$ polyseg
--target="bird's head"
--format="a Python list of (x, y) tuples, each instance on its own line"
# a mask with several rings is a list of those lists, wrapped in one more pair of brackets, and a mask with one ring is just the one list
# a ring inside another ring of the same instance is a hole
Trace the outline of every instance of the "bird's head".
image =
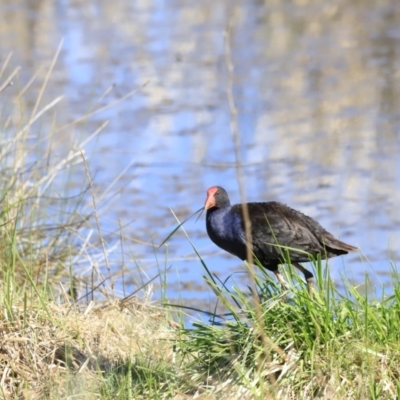
[(229, 198), (227, 192), (222, 187), (218, 186), (212, 186), (214, 187), (210, 187), (207, 191), (207, 196), (204, 208), (206, 210), (213, 208), (220, 208), (225, 206), (229, 206), (230, 204)]

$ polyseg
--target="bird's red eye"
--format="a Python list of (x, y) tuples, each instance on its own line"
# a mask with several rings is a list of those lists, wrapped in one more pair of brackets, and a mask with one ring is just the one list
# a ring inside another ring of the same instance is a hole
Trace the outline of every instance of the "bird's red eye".
[(220, 195), (220, 192), (216, 192), (215, 194), (216, 196)]

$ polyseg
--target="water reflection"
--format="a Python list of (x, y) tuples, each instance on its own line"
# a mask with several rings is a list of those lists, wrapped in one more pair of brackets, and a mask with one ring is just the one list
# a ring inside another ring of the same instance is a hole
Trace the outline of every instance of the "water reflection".
[[(360, 261), (360, 255), (348, 256), (344, 262), (340, 259), (331, 260), (332, 273), (337, 279), (343, 270), (357, 281), (367, 269), (377, 274), (381, 282), (387, 282), (389, 260), (399, 259), (399, 186), (400, 56), (400, 4), (396, 2), (354, 2), (344, 5), (339, 2), (280, 1), (214, 2), (176, 1), (172, 2), (119, 0), (112, 2), (54, 1), (14, 2), (0, 0), (4, 18), (0, 28), (0, 48), (3, 55), (13, 50), (13, 66), (22, 65), (19, 86), (23, 86), (38, 70), (38, 76), (31, 88), (32, 96), (23, 107), (32, 108), (47, 68), (62, 37), (65, 43), (42, 102), (46, 104), (62, 93), (66, 98), (57, 111), (57, 125), (61, 126), (88, 111), (116, 100), (148, 80), (148, 85), (131, 98), (92, 117), (73, 132), (61, 130), (57, 137), (61, 153), (96, 130), (105, 119), (109, 124), (99, 138), (87, 146), (90, 168), (102, 193), (113, 183), (102, 220), (104, 231), (117, 232), (119, 224), (125, 226), (126, 248), (132, 258), (124, 261), (132, 271), (136, 262), (153, 276), (160, 265), (173, 266), (168, 276), (170, 297), (181, 291), (181, 297), (205, 299), (214, 295), (194, 290), (202, 281), (203, 271), (182, 231), (171, 240), (167, 261), (161, 249), (156, 261), (151, 243), (160, 243), (176, 224), (169, 207), (183, 220), (203, 204), (206, 188), (222, 183), (235, 203), (239, 201), (234, 163), (234, 155), (226, 93), (227, 83), (223, 52), (223, 33), (230, 15), (235, 19), (232, 47), (235, 69), (235, 98), (238, 106), (247, 197), (250, 201), (279, 200), (312, 216), (336, 236), (360, 247), (370, 261)], [(210, 268), (225, 276), (240, 265), (239, 261), (222, 253), (206, 238), (204, 223), (188, 221), (186, 229)], [(76, 181), (84, 180), (83, 170), (76, 168)], [(114, 183), (115, 178), (127, 167), (127, 172)], [(12, 97), (15, 88), (4, 93)], [(115, 261), (121, 258), (115, 248)]]

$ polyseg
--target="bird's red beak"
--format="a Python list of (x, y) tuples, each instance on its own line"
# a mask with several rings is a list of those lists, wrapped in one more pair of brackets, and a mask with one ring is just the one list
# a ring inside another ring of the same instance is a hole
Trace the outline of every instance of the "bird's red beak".
[(209, 210), (207, 209), (212, 208), (215, 204), (215, 200), (213, 196), (213, 195), (209, 196), (208, 196), (205, 203), (204, 208), (205, 210)]
[(213, 187), (207, 191), (207, 196), (206, 201), (204, 207), (205, 210), (207, 210), (215, 206), (216, 205), (216, 201), (214, 197), (214, 195), (217, 190), (217, 188)]

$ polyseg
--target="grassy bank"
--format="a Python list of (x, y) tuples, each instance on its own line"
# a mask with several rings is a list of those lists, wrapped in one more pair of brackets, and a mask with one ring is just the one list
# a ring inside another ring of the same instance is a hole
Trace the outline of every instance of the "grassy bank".
[(238, 290), (228, 291), (221, 287), (214, 287), (229, 311), (223, 316), (211, 316), (208, 323), (194, 322), (189, 330), (172, 321), (169, 310), (148, 303), (142, 298), (89, 303), (85, 306), (75, 304), (67, 294), (61, 300), (29, 281), (22, 285), (9, 278), (9, 286), (3, 288), (0, 300), (1, 310), (0, 365), (2, 398), (57, 399), (61, 398), (104, 399), (237, 399), (309, 399), (394, 399), (399, 395), (400, 348), (399, 337), (400, 294), (397, 288), (395, 294), (381, 301), (371, 299), (348, 286), (350, 297), (341, 297), (328, 278), (319, 283), (323, 286), (311, 299), (302, 283), (296, 281), (285, 301), (273, 282), (264, 282), (259, 288), (264, 298), (257, 314), (254, 299)]
[[(0, 397), (6, 399), (195, 399), (397, 399), (400, 393), (400, 286), (393, 270), (393, 294), (376, 299), (370, 296), (368, 280), (362, 293), (346, 281), (340, 293), (330, 278), (325, 262), (316, 261), (314, 266), (318, 284), (311, 298), (301, 278), (291, 270), (284, 270), (292, 290), (283, 294), (266, 273), (255, 278), (252, 296), (238, 288), (225, 286), (213, 276), (199, 258), (199, 268), (204, 268), (205, 279), (226, 311), (223, 315), (207, 314), (206, 322), (193, 321), (189, 330), (180, 321), (178, 309), (150, 302), (147, 282), (123, 298), (116, 295), (108, 256), (113, 246), (101, 232), (101, 205), (85, 157), (85, 146), (105, 125), (100, 125), (62, 152), (54, 145), (63, 131), (56, 121), (58, 99), (43, 103), (42, 95), (51, 72), (50, 66), (31, 112), (26, 116), (24, 94), (30, 87), (16, 88), (8, 98), (8, 105), (3, 111), (1, 122), (2, 145), (0, 151), (0, 241)], [(93, 111), (68, 125), (68, 133), (80, 130)], [(1, 69), (5, 75), (0, 77), (5, 83), (15, 72), (5, 64)], [(79, 187), (71, 185), (73, 174), (85, 177)], [(9, 88), (1, 84), (3, 97)], [(138, 267), (133, 262), (130, 271)]]

